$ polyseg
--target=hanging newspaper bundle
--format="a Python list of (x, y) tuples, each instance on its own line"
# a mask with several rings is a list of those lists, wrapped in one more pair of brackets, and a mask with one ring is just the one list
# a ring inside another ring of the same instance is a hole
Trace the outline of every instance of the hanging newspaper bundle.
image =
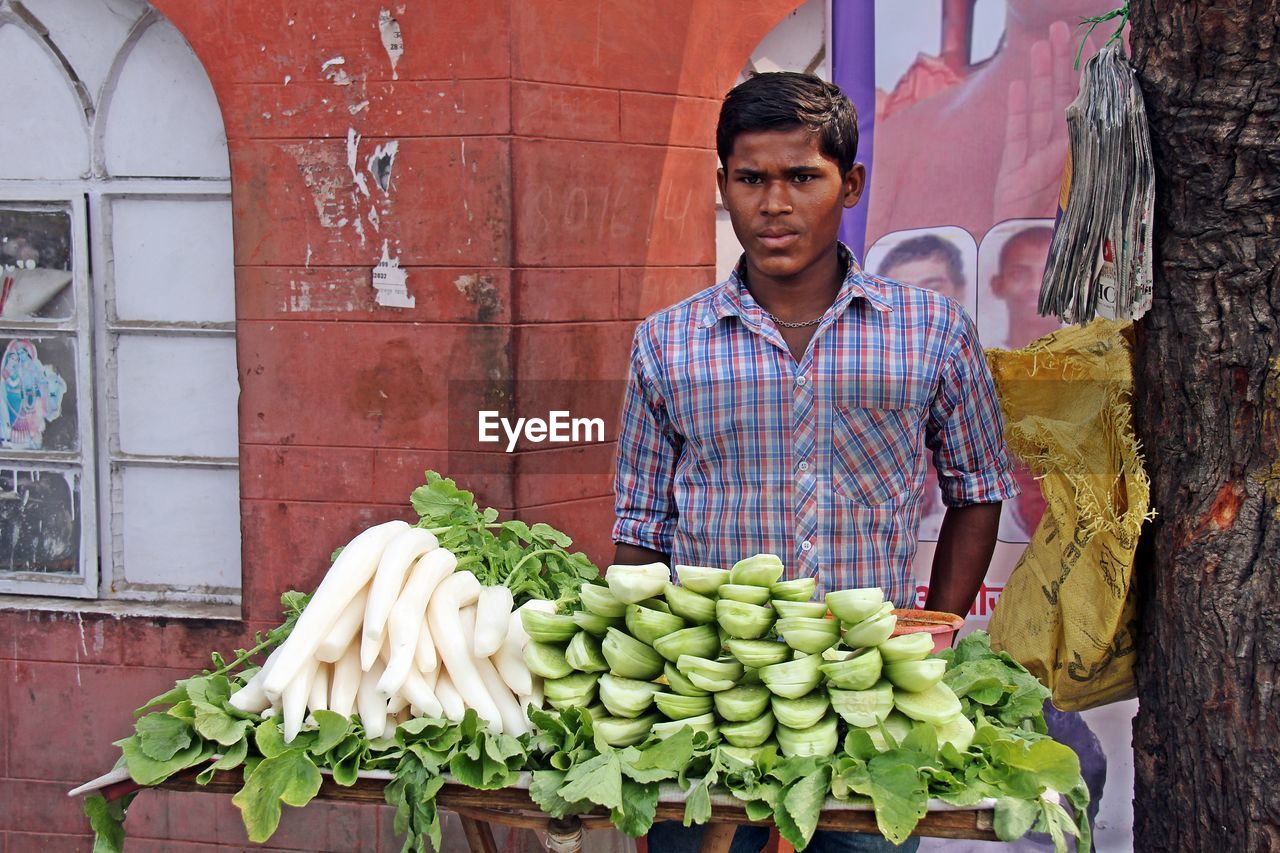
[(1154, 176), (1150, 139), (1141, 90), (1119, 40), (1114, 39), (1086, 63), (1078, 96), (1067, 109), (1070, 143), (1052, 241), (1042, 283), (1038, 307), (1040, 315), (1054, 315), (1066, 322), (1084, 324), (1099, 316), (1111, 319), (1137, 319), (1151, 307), (1152, 224), (1154, 195)]

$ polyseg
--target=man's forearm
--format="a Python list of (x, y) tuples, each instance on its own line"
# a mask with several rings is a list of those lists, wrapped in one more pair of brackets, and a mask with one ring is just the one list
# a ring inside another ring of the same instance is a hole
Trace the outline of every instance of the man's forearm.
[(1001, 506), (999, 502), (975, 504), (949, 508), (945, 513), (934, 558), (925, 609), (948, 612), (964, 616), (968, 614), (987, 572), (996, 542)]
[(626, 543), (615, 543), (615, 553), (613, 563), (617, 565), (643, 565), (656, 562), (661, 562), (670, 566), (670, 555), (662, 552)]

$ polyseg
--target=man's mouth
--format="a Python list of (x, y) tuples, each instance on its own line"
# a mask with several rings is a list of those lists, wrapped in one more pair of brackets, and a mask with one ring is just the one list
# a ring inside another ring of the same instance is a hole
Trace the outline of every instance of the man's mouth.
[(778, 230), (768, 230), (763, 232), (758, 233), (757, 237), (761, 244), (770, 249), (780, 249), (788, 247), (797, 240), (799, 235), (794, 232)]

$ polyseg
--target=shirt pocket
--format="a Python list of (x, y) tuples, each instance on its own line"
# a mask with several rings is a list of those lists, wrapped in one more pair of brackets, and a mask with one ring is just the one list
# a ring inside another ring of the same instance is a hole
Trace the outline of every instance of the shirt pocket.
[(911, 487), (910, 476), (915, 467), (919, 453), (919, 409), (915, 407), (896, 408), (847, 406), (838, 404), (833, 407), (833, 490), (842, 497), (866, 506), (875, 506), (898, 503), (906, 498)]

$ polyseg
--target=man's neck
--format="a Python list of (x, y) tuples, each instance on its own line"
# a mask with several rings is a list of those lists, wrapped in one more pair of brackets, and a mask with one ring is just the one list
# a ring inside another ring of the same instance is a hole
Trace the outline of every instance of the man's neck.
[(837, 249), (833, 247), (832, 251), (795, 276), (776, 279), (757, 270), (748, 258), (746, 265), (746, 288), (765, 311), (785, 322), (806, 322), (820, 316), (833, 304), (842, 284), (846, 271)]

